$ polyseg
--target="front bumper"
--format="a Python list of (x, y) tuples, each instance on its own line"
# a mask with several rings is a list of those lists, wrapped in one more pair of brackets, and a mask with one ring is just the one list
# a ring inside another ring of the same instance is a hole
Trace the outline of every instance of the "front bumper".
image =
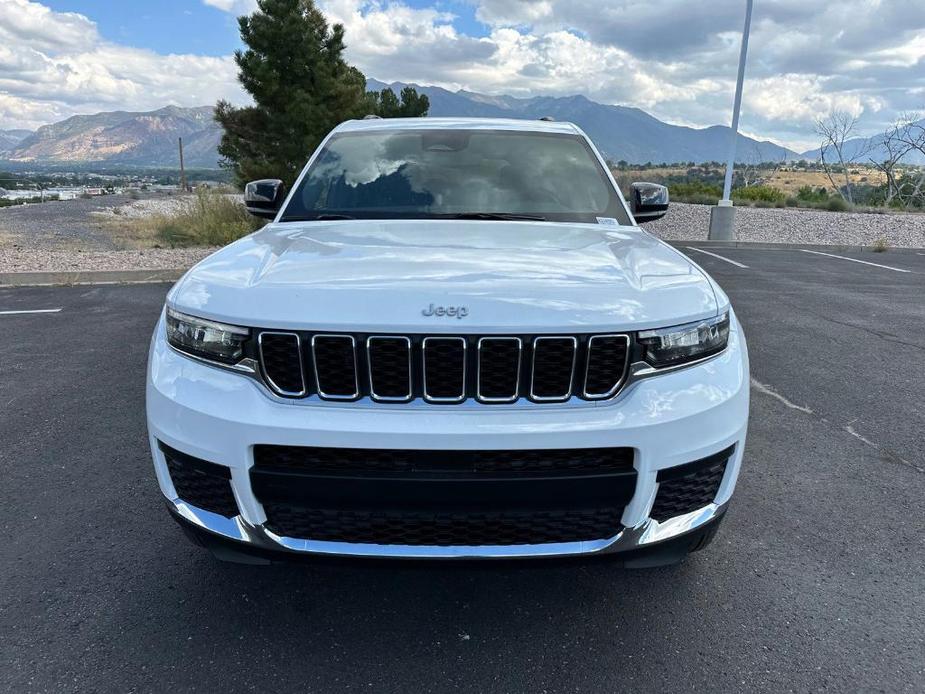
[[(729, 346), (723, 354), (698, 365), (633, 383), (610, 402), (540, 405), (526, 402), (493, 406), (474, 404), (442, 407), (418, 403), (391, 405), (368, 403), (295, 402), (275, 398), (254, 380), (183, 357), (166, 345), (162, 323), (154, 330), (148, 367), (147, 408), (149, 434), (159, 486), (175, 516), (208, 536), (264, 553), (420, 558), (500, 558), (585, 555), (631, 552), (660, 545), (707, 529), (722, 515), (733, 492), (743, 454), (748, 414), (749, 384), (747, 352), (740, 327), (733, 316)], [(267, 516), (251, 485), (254, 446), (260, 444), (346, 448), (438, 450), (480, 450), (633, 447), (636, 488), (622, 515), (622, 531), (606, 539), (507, 545), (404, 545), (325, 541), (276, 535), (266, 526)], [(734, 446), (713, 501), (694, 510), (659, 522), (650, 516), (659, 486), (659, 472), (711, 456)], [(239, 515), (230, 518), (193, 506), (178, 496), (159, 443), (228, 468)]]

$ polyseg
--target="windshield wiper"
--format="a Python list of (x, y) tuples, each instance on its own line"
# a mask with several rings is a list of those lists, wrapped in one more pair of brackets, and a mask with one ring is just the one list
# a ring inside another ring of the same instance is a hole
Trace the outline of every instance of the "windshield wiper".
[(443, 218), (454, 219), (496, 220), (500, 220), (515, 221), (519, 220), (526, 221), (546, 221), (545, 217), (537, 215), (508, 213), (476, 212), (468, 212), (466, 213), (459, 213), (442, 216)]
[(353, 220), (357, 218), (346, 214), (328, 213), (322, 213), (315, 215), (289, 216), (284, 217), (280, 220), (281, 222), (302, 221), (319, 221), (342, 220)]

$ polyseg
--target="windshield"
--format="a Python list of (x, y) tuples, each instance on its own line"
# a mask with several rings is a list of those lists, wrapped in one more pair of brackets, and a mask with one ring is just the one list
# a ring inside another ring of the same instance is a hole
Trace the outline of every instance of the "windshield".
[(533, 219), (596, 223), (599, 218), (613, 218), (621, 224), (632, 224), (602, 166), (584, 138), (576, 134), (543, 133), (496, 130), (383, 129), (376, 131), (336, 134), (326, 143), (285, 209), (280, 221), (340, 218), (436, 218)]

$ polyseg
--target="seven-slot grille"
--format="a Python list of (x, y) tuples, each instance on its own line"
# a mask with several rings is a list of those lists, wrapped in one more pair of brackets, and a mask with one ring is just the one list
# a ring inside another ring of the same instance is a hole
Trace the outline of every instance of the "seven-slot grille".
[(354, 400), (364, 397), (383, 403), (403, 403), (419, 398), (434, 404), (457, 404), (471, 398), (486, 404), (512, 403), (523, 397), (539, 403), (565, 402), (575, 395), (591, 401), (613, 397), (625, 381), (630, 355), (630, 340), (627, 335), (469, 336), (415, 336), (306, 333), (263, 331), (258, 334), (259, 355), (264, 377), (271, 389), (279, 395), (295, 398), (314, 395), (326, 400)]

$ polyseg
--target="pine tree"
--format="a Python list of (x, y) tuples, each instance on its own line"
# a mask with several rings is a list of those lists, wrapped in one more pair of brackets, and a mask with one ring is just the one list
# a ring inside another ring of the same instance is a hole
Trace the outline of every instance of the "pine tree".
[(385, 88), (378, 92), (369, 92), (369, 101), (368, 112), (386, 118), (396, 118), (417, 117), (426, 115), (429, 109), (429, 98), (423, 94), (419, 94), (413, 87), (407, 86), (401, 90), (400, 100), (390, 88)]
[(241, 39), (248, 48), (234, 52), (239, 81), (253, 99), (254, 105), (240, 108), (220, 100), (215, 109), (215, 118), (224, 130), (218, 150), (239, 183), (260, 178), (280, 178), (291, 186), (308, 157), (330, 130), (340, 122), (372, 112), (388, 117), (426, 115), (428, 98), (410, 88), (403, 90), (400, 103), (394, 94), (384, 108), (382, 95), (366, 94), (364, 74), (344, 61), (344, 28), (341, 24), (329, 25), (312, 0), (259, 0), (257, 12), (238, 18)]

